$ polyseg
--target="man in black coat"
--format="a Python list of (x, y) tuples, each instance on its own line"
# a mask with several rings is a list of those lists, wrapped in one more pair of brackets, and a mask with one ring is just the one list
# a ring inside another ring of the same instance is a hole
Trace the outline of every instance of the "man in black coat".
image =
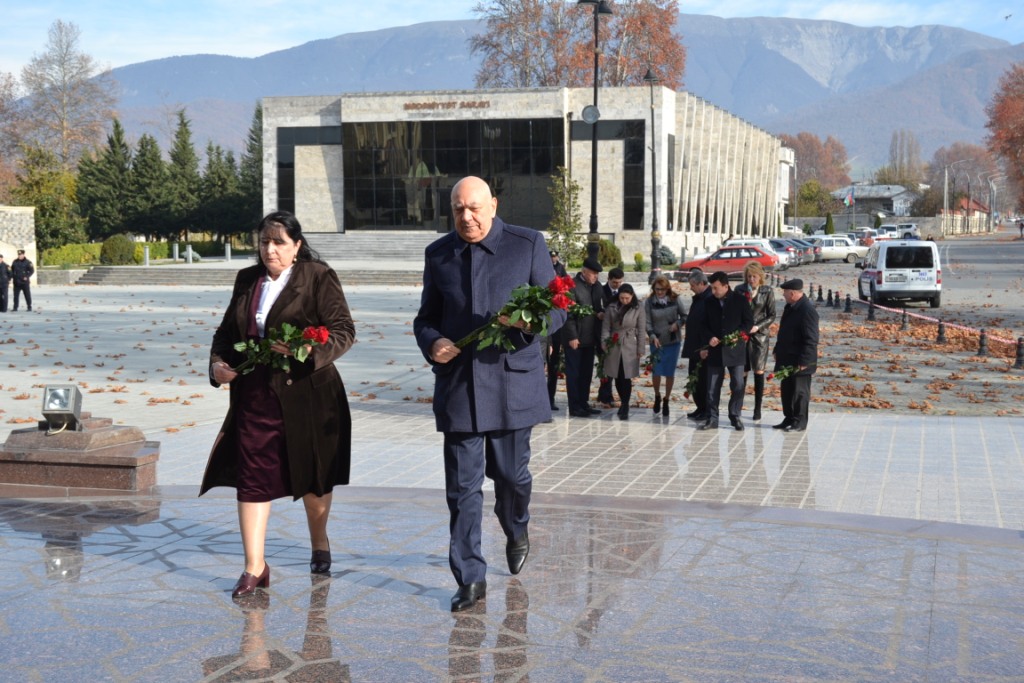
[(588, 257), (584, 262), (582, 270), (576, 276), (575, 299), (578, 304), (592, 306), (594, 313), (583, 317), (569, 317), (562, 329), (563, 348), (565, 356), (566, 384), (570, 415), (577, 417), (589, 417), (602, 412), (589, 406), (589, 394), (593, 376), (596, 349), (600, 346), (601, 324), (600, 320), (603, 313), (602, 285), (598, 282), (598, 275), (603, 269), (599, 262)]
[[(744, 369), (746, 358), (746, 344), (745, 335), (749, 335), (753, 322), (752, 308), (744, 296), (733, 291), (729, 285), (728, 275), (722, 271), (717, 271), (710, 276), (709, 280), (713, 298), (707, 302), (704, 319), (704, 332), (709, 348), (701, 351), (701, 356), (708, 367), (707, 419), (698, 429), (718, 429), (720, 397), (725, 373), (730, 375), (730, 396), (728, 411), (730, 422), (737, 431), (744, 431), (740, 418), (745, 390)], [(731, 344), (724, 342), (726, 338), (738, 332), (740, 336)]]
[(803, 293), (803, 283), (801, 279), (791, 279), (781, 285), (786, 303), (781, 319), (774, 350), (775, 361), (774, 372), (778, 372), (784, 367), (792, 367), (796, 371), (780, 381), (781, 400), (783, 408), (784, 421), (772, 428), (787, 431), (805, 431), (808, 421), (811, 380), (817, 365), (819, 334), (819, 317), (816, 309)]
[(0, 312), (7, 312), (8, 304), (8, 290), (11, 274), (8, 264), (4, 262), (3, 255), (0, 255)]
[(688, 283), (693, 295), (685, 326), (685, 339), (683, 343), (682, 356), (688, 360), (688, 376), (697, 375), (697, 382), (690, 398), (694, 401), (696, 409), (688, 414), (688, 418), (704, 422), (708, 419), (707, 406), (707, 396), (708, 382), (707, 363), (702, 361), (698, 350), (709, 341), (704, 336), (704, 321), (707, 303), (712, 297), (707, 276), (702, 270), (691, 271), (688, 277)]
[[(620, 268), (616, 267), (609, 270), (607, 282), (602, 286), (603, 296), (602, 294), (604, 308), (607, 309), (610, 303), (618, 299), (618, 289), (623, 284), (624, 278), (624, 271)], [(599, 384), (597, 401), (610, 408), (613, 402), (612, 387), (612, 379), (603, 376)]]
[(19, 295), (24, 292), (25, 301), (28, 311), (32, 311), (32, 305), (30, 284), (30, 280), (35, 271), (32, 262), (26, 258), (24, 250), (18, 250), (17, 257), (11, 267), (14, 293), (13, 306), (13, 310), (17, 312), (19, 305)]

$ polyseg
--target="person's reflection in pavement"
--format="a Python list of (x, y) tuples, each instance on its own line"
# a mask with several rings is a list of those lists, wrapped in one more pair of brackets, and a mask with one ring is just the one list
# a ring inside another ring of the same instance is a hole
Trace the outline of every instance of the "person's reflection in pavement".
[(784, 435), (782, 447), (782, 467), (771, 504), (792, 508), (813, 509), (817, 508), (815, 492), (812, 482), (809, 454), (809, 439), (806, 432), (791, 432)]
[(465, 612), (453, 613), (454, 622), (449, 639), (449, 656), (448, 660), (449, 678), (464, 681), (478, 680), (481, 672), (481, 654), (480, 649), (486, 637), (486, 625), (480, 615), (486, 614), (486, 602), (481, 601)]
[(270, 605), (270, 595), (264, 591), (258, 591), (236, 602), (245, 617), (239, 652), (210, 658), (203, 661), (203, 672), (209, 681), (232, 681), (262, 679), (278, 679), (292, 681), (328, 681), (346, 683), (351, 681), (349, 667), (332, 658), (332, 644), (325, 611), (332, 577), (324, 575), (311, 575), (312, 588), (302, 649), (294, 653), (286, 653), (266, 646), (265, 618)]
[(513, 578), (509, 582), (505, 595), (506, 615), (498, 635), (494, 655), (495, 681), (519, 681), (523, 683), (529, 683), (529, 676), (521, 674), (528, 669), (528, 625), (529, 595), (518, 579)]

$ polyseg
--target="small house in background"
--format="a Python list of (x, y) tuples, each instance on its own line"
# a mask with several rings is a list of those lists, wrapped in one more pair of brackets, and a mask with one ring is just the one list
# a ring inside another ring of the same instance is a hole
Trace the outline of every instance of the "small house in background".
[(849, 206), (852, 198), (853, 211), (875, 215), (881, 213), (887, 216), (911, 216), (911, 206), (919, 197), (918, 193), (911, 191), (900, 185), (888, 184), (862, 184), (856, 183), (838, 189), (832, 192), (831, 196)]

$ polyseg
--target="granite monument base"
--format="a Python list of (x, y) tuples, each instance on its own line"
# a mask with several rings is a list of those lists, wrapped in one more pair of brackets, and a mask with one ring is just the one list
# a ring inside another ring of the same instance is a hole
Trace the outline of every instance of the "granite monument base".
[(156, 468), (159, 457), (159, 442), (147, 441), (139, 428), (128, 426), (113, 426), (111, 418), (93, 418), (89, 413), (81, 413), (81, 430), (49, 433), (45, 422), (40, 422), (38, 428), (14, 430), (0, 449), (0, 485), (9, 494), (14, 487), (23, 495), (30, 495), (34, 491), (40, 495), (83, 495), (116, 492), (145, 492), (156, 485)]

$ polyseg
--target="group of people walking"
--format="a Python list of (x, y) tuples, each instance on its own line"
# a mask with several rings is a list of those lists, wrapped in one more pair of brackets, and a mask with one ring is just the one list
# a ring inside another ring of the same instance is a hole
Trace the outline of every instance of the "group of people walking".
[[(775, 301), (760, 269), (751, 269), (744, 287), (731, 292), (725, 273), (692, 273), (689, 282), (693, 295), (689, 312), (666, 277), (657, 277), (643, 302), (618, 268), (611, 271), (607, 290), (597, 281), (603, 267), (589, 258), (574, 279), (575, 301), (592, 307), (593, 313), (575, 318), (556, 306), (549, 312), (545, 345), (529, 323), (501, 318), (506, 343), (479, 348), (454, 342), (495, 318), (514, 289), (524, 284), (545, 287), (564, 270), (538, 230), (504, 223), (497, 215), (497, 201), (485, 180), (470, 176), (457, 182), (450, 196), (455, 229), (426, 247), (420, 307), (412, 324), (416, 342), (435, 375), (433, 410), (437, 430), (442, 433), (446, 499), (450, 517), (449, 565), (458, 587), (451, 599), (451, 611), (466, 610), (485, 598), (487, 563), (482, 552), (483, 484), (486, 476), (494, 481), (495, 513), (505, 538), (505, 559), (511, 575), (522, 572), (530, 552), (531, 428), (552, 418), (558, 352), (564, 353), (570, 416), (584, 417), (599, 411), (588, 404), (595, 358), (600, 352), (603, 372), (620, 394), (619, 418), (628, 419), (633, 385), (645, 351), (654, 357), (655, 412), (667, 417), (680, 353), (684, 355), (697, 382), (695, 417), (707, 428), (717, 425), (718, 398), (726, 371), (730, 376), (730, 418), (740, 419), (744, 369), (755, 373), (755, 412), (759, 418), (768, 353), (768, 329), (775, 317)], [(333, 564), (327, 526), (334, 487), (348, 484), (351, 459), (351, 418), (343, 383), (335, 363), (355, 342), (356, 328), (337, 275), (309, 245), (295, 216), (282, 210), (267, 215), (259, 225), (258, 263), (240, 271), (211, 347), (209, 371), (212, 386), (230, 385), (229, 409), (210, 454), (199, 495), (218, 485), (235, 488), (245, 568), (231, 592), (239, 600), (271, 585), (264, 545), (272, 500), (284, 497), (303, 500), (310, 534), (310, 572), (329, 573)], [(803, 285), (795, 279), (783, 285), (787, 302), (775, 351), (776, 363), (798, 363), (800, 380), (782, 391), (788, 427), (805, 429), (811, 375), (816, 364), (817, 322), (815, 310), (796, 295)], [(279, 337), (286, 326), (315, 331), (297, 342)], [(271, 358), (249, 367), (253, 347), (269, 347)], [(750, 337), (733, 344), (737, 330)]]
[[(618, 419), (629, 420), (633, 378), (640, 376), (643, 356), (648, 355), (654, 395), (653, 413), (668, 417), (681, 356), (687, 361), (687, 392), (696, 406), (686, 417), (698, 421), (698, 430), (716, 429), (719, 425), (719, 406), (726, 375), (729, 379), (728, 419), (734, 430), (744, 430), (741, 416), (747, 384), (753, 379), (753, 421), (761, 420), (767, 370), (772, 353), (779, 368), (779, 344), (771, 351), (770, 328), (777, 318), (776, 298), (761, 264), (752, 261), (743, 269), (744, 282), (732, 290), (727, 273), (691, 272), (688, 282), (692, 295), (689, 314), (684, 301), (663, 274), (653, 280), (649, 295), (641, 302), (619, 268), (611, 269), (606, 285), (599, 282), (602, 265), (588, 257), (576, 277), (575, 299), (593, 309), (590, 315), (569, 318), (560, 335), (551, 335), (548, 356), (548, 396), (553, 412), (559, 409), (555, 402), (560, 350), (565, 354), (565, 372), (569, 414), (574, 417), (590, 417), (603, 412), (589, 402), (595, 360), (602, 376), (596, 401), (610, 406), (612, 385), (619, 396)], [(817, 351), (817, 318), (812, 306), (806, 316), (807, 332), (795, 338), (786, 337), (782, 345), (785, 359), (793, 348), (799, 349), (800, 362), (794, 376), (810, 376), (815, 371)], [(783, 291), (802, 291), (802, 281), (795, 279), (782, 284)], [(806, 428), (806, 409), (793, 420), (795, 429)], [(561, 268), (556, 252), (550, 252), (554, 263)]]

